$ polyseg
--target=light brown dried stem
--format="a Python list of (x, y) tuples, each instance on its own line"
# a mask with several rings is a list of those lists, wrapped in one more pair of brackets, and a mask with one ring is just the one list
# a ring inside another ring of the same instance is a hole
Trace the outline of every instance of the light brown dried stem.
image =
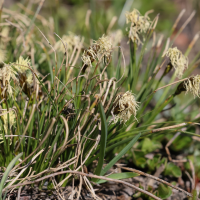
[[(163, 163), (156, 171), (154, 175), (154, 177), (159, 177), (162, 172), (164, 171), (165, 167), (165, 166)], [(151, 178), (148, 178), (146, 182), (145, 180), (146, 184), (147, 187), (149, 185), (153, 187), (155, 180)]]
[(79, 200), (82, 188), (83, 183), (83, 179), (81, 175), (79, 178), (80, 179), (79, 188), (77, 196), (77, 200)]
[[(84, 39), (82, 36), (81, 42), (75, 46), (70, 59), (69, 64), (70, 65), (75, 66), (81, 52), (82, 47), (84, 40)], [(68, 70), (66, 67), (66, 72), (68, 71), (67, 76), (67, 80), (68, 80), (72, 72), (73, 68), (74, 67), (70, 67), (69, 72)], [(75, 59), (74, 57), (76, 50), (78, 50), (76, 54)], [(71, 63), (73, 59), (73, 63), (71, 65)]]
[[(104, 98), (102, 104), (104, 106), (107, 96), (111, 86), (112, 83), (113, 85), (116, 80), (115, 76), (114, 78), (113, 76), (109, 81), (106, 92), (104, 96)], [(112, 100), (112, 99), (111, 98), (111, 100)]]
[(4, 102), (5, 98), (3, 98), (0, 102), (0, 104)]
[(117, 20), (117, 16), (113, 16), (113, 17), (110, 22), (106, 31), (107, 34), (109, 34), (109, 33), (116, 22)]
[(23, 137), (30, 138), (35, 140), (39, 140), (35, 138), (30, 136), (16, 135), (4, 135), (4, 137)]
[(90, 22), (90, 18), (92, 11), (90, 9), (88, 9), (86, 14), (85, 23), (86, 26), (88, 30), (89, 28), (90, 23), (89, 20)]
[(174, 31), (177, 26), (178, 23), (182, 17), (186, 10), (184, 9), (183, 9), (178, 16), (172, 28), (172, 33)]
[(162, 131), (170, 129), (178, 128), (179, 127), (185, 126), (188, 124), (186, 123), (180, 123), (182, 124), (172, 125), (174, 126), (169, 126), (161, 128), (151, 130), (150, 132), (153, 133)]
[[(10, 188), (17, 187), (27, 185), (33, 184), (44, 180), (50, 178), (63, 174), (68, 174), (66, 173), (75, 174), (85, 177), (84, 176), (93, 178), (100, 179), (108, 181), (110, 181), (123, 184), (135, 189), (136, 190), (145, 194), (157, 200), (162, 200), (162, 199), (156, 196), (151, 193), (140, 188), (136, 186), (121, 180), (119, 180), (108, 178), (103, 176), (99, 176), (91, 174), (87, 174), (82, 172), (77, 171), (67, 170), (68, 171), (63, 171), (52, 174), (46, 176), (33, 181), (28, 181), (24, 183), (14, 185), (4, 188), (3, 192), (7, 189), (12, 189)], [(189, 193), (188, 193), (190, 197), (193, 196)], [(174, 188), (176, 188), (175, 185)], [(183, 191), (185, 192), (184, 189)], [(182, 190), (181, 188), (180, 190)]]
[(63, 144), (61, 148), (61, 151), (63, 151), (65, 146), (66, 145), (68, 140), (69, 132), (68, 120), (61, 115), (59, 115), (62, 119), (65, 125), (65, 130), (66, 128), (65, 132), (66, 132), (65, 138)]
[(29, 100), (29, 98), (27, 96), (25, 103), (25, 105), (23, 113), (23, 120), (24, 118), (27, 108)]
[[(74, 171), (77, 171), (82, 168), (85, 163), (90, 155), (93, 151), (93, 150), (97, 148), (97, 146), (99, 143), (100, 139), (100, 135), (98, 135), (98, 136), (95, 143), (88, 153), (83, 162), (81, 162), (81, 165)], [(73, 175), (71, 174), (69, 175), (57, 185), (60, 187), (61, 187), (64, 182), (69, 179), (70, 175), (71, 176)]]
[(18, 200), (20, 200), (20, 196), (22, 187), (23, 186), (19, 187), (17, 197)]
[(170, 42), (170, 38), (167, 38), (167, 39), (164, 51), (163, 50), (163, 55), (166, 54), (167, 51), (169, 47)]
[[(11, 181), (8, 186), (8, 187), (13, 185), (13, 183), (17, 180), (19, 180), (19, 178), (23, 172), (27, 169), (28, 169), (28, 168), (33, 162), (44, 150), (43, 149), (37, 153), (31, 160), (31, 162), (30, 162), (25, 166), (23, 168), (20, 172), (21, 173), (18, 173), (16, 177), (13, 179)], [(27, 176), (26, 178), (21, 179), (23, 180), (26, 180)], [(31, 169), (30, 167), (29, 174)], [(12, 171), (11, 174), (13, 171), (12, 169)]]
[(109, 101), (104, 111), (106, 113), (109, 108), (111, 103), (113, 100), (114, 95), (116, 86), (116, 84), (117, 83), (113, 82), (113, 88), (112, 88), (110, 96)]
[[(78, 77), (73, 77), (75, 78), (70, 79), (64, 86), (58, 95), (55, 100), (56, 103), (58, 99), (61, 95), (68, 84), (69, 84), (77, 78)], [(64, 94), (64, 96), (65, 96), (65, 95)]]
[(193, 162), (189, 159), (190, 166), (192, 174), (192, 188), (194, 191), (195, 187), (195, 170)]
[[(18, 6), (28, 14), (30, 15), (34, 15), (35, 13), (26, 7), (21, 3), (17, 3)], [(38, 14), (38, 15), (35, 17), (43, 23), (41, 24), (48, 26), (48, 24), (49, 22), (42, 16)]]
[(158, 177), (153, 176), (151, 175), (138, 170), (126, 167), (119, 167), (125, 170), (134, 172), (139, 174), (153, 179), (166, 185), (182, 192), (186, 194), (187, 196), (192, 197), (192, 194), (187, 192), (187, 191), (184, 190), (169, 183), (168, 182), (158, 178)]
[(184, 55), (187, 56), (188, 56), (191, 50), (196, 43), (199, 38), (200, 32), (196, 33), (194, 37), (188, 46), (188, 47)]
[[(185, 173), (188, 177), (191, 183), (193, 189), (193, 180), (191, 176), (188, 171), (185, 171)], [(189, 188), (188, 187), (188, 189), (189, 189)]]
[[(17, 24), (13, 23), (6, 19), (4, 20), (9, 23), (11, 25), (19, 29), (21, 33), (23, 41), (23, 46), (25, 49), (25, 41), (24, 32), (22, 28)], [(16, 49), (17, 49), (17, 48), (16, 47)]]
[(21, 161), (23, 162), (21, 162), (12, 169), (12, 171), (13, 171), (18, 168), (18, 167), (32, 156), (37, 152), (48, 137), (51, 132), (54, 125), (56, 121), (56, 120), (57, 119), (53, 118), (49, 128), (46, 134), (43, 139), (38, 145), (36, 149), (23, 160)]
[[(64, 47), (65, 51), (66, 59), (67, 64), (68, 62), (68, 52), (66, 46), (64, 42), (60, 36), (54, 32), (54, 33), (61, 41)], [(61, 64), (60, 68), (59, 68), (56, 76), (58, 76), (63, 65), (63, 64), (65, 57), (63, 57), (63, 60)]]
[(154, 93), (158, 91), (159, 90), (172, 85), (176, 84), (180, 82), (182, 82), (189, 79), (187, 78), (183, 79), (182, 79), (169, 84), (159, 88), (154, 91)]
[(36, 26), (39, 31), (48, 43), (54, 52), (55, 58), (55, 62), (57, 67), (57, 59), (56, 52), (54, 48), (46, 37), (40, 29)]
[(196, 13), (196, 11), (193, 11), (186, 21), (185, 22), (181, 27), (176, 35), (173, 40), (171, 44), (171, 46), (172, 46), (174, 42), (180, 34), (189, 23), (192, 19)]

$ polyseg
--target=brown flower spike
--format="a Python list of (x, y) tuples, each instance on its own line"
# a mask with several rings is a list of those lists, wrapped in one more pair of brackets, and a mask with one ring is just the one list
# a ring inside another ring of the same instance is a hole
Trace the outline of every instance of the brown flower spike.
[(129, 120), (132, 115), (134, 115), (135, 119), (137, 120), (136, 116), (138, 108), (139, 108), (138, 103), (140, 103), (136, 101), (134, 95), (129, 91), (128, 91), (125, 93), (119, 94), (116, 98), (114, 102), (114, 106), (111, 112), (114, 116), (113, 117), (113, 122), (116, 123), (119, 119), (120, 121), (120, 123), (125, 123)]

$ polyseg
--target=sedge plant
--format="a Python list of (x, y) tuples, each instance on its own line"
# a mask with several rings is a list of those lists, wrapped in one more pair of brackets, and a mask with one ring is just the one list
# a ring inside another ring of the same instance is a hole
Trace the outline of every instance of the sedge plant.
[[(181, 177), (181, 170), (174, 163), (170, 163), (167, 158), (157, 153), (154, 159), (146, 159), (145, 154), (162, 150), (164, 140), (170, 140), (175, 133), (179, 132), (184, 135), (181, 139), (184, 145), (178, 148), (180, 150), (189, 144), (184, 144), (185, 140), (191, 143), (194, 137), (200, 137), (195, 132), (195, 127), (198, 123), (200, 118), (198, 114), (196, 100), (199, 96), (199, 75), (191, 75), (191, 70), (197, 66), (197, 57), (192, 61), (188, 62), (188, 53), (192, 47), (190, 44), (185, 54), (179, 50), (168, 39), (160, 41), (153, 36), (158, 22), (158, 15), (153, 20), (149, 11), (143, 15), (136, 9), (125, 14), (127, 24), (126, 29), (130, 62), (126, 62), (124, 52), (120, 44), (123, 32), (116, 31), (114, 37), (109, 33), (104, 33), (97, 39), (88, 44), (83, 41), (91, 39), (69, 32), (61, 37), (55, 31), (51, 21), (37, 15), (43, 4), (39, 4), (35, 14), (30, 20), (28, 12), (13, 15), (14, 11), (2, 10), (7, 22), (1, 29), (1, 51), (8, 56), (2, 56), (0, 72), (0, 104), (0, 131), (0, 159), (1, 167), (7, 168), (15, 156), (22, 154), (21, 161), (9, 172), (12, 174), (4, 186), (3, 192), (16, 188), (23, 185), (37, 183), (41, 189), (46, 181), (49, 189), (58, 189), (67, 185), (73, 185), (73, 191), (75, 180), (79, 180), (79, 190), (77, 194), (79, 198), (83, 180), (94, 199), (100, 199), (94, 192), (95, 183), (103, 184), (102, 177), (111, 172), (118, 163), (132, 161), (134, 167), (142, 169), (146, 168), (150, 174), (163, 164), (165, 168), (164, 175), (169, 176), (172, 170), (176, 169), (175, 178)], [(151, 189), (142, 192), (156, 199), (167, 197), (172, 194), (171, 189), (161, 184), (157, 190)], [(121, 173), (113, 174), (106, 177), (116, 180), (138, 176), (137, 173), (125, 171)], [(168, 37), (172, 34), (180, 18), (179, 16)], [(184, 113), (187, 108), (191, 111), (190, 117)], [(163, 80), (166, 76), (171, 76), (171, 80), (167, 82)], [(94, 173), (89, 177), (80, 174)], [(148, 61), (144, 64), (145, 56), (148, 56)], [(186, 100), (182, 102), (183, 94)], [(86, 29), (90, 25), (85, 23)], [(161, 191), (168, 190), (167, 194)], [(159, 72), (164, 73), (159, 77)], [(181, 30), (188, 24), (184, 24)], [(141, 188), (136, 188), (139, 192)]]

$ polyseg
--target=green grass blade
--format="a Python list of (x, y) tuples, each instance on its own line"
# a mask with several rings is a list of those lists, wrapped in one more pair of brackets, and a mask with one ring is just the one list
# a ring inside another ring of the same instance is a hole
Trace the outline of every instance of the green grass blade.
[[(125, 173), (120, 173), (112, 174), (106, 177), (109, 178), (116, 179), (117, 180), (129, 178), (133, 178), (134, 177), (139, 176), (139, 174), (132, 172), (123, 172)], [(99, 184), (107, 182), (106, 180), (100, 180), (96, 183)]]
[(1, 180), (0, 184), (0, 200), (2, 200), (2, 196), (1, 195), (2, 195), (2, 191), (5, 183), (8, 177), (9, 173), (12, 169), (15, 164), (18, 160), (23, 154), (24, 153), (21, 153), (17, 155), (9, 164)]
[(140, 133), (135, 137), (134, 137), (128, 145), (115, 157), (109, 162), (103, 170), (102, 170), (100, 175), (102, 176), (117, 162), (125, 153), (126, 155), (126, 153), (137, 141), (141, 135), (141, 133)]
[(96, 175), (100, 175), (102, 170), (102, 168), (104, 161), (105, 152), (106, 148), (107, 134), (107, 125), (106, 118), (102, 104), (100, 102), (99, 107), (100, 114), (101, 120), (101, 132), (100, 149), (100, 154), (99, 156), (97, 168), (96, 167), (95, 173)]

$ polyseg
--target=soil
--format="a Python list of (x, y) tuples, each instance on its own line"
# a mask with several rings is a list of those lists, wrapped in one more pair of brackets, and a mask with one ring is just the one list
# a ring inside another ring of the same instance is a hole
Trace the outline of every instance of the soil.
[[(55, 200), (68, 199), (72, 199), (71, 195), (72, 193), (72, 187), (70, 186), (65, 187), (67, 188), (62, 188), (62, 193), (61, 190), (59, 195), (57, 191), (47, 190), (47, 187), (42, 187), (44, 188), (40, 191), (37, 185), (33, 189), (29, 186), (24, 186), (26, 187), (21, 188), (21, 192), (19, 194), (19, 190), (15, 190), (11, 193), (8, 193), (6, 199), (15, 200)], [(103, 200), (145, 200), (145, 198), (137, 197), (139, 198), (135, 198), (132, 196), (138, 192), (134, 190), (135, 189), (129, 187), (122, 184), (117, 184), (113, 182), (110, 182), (103, 184), (100, 187), (96, 186), (94, 187), (96, 195)], [(147, 182), (146, 178), (142, 177), (137, 177), (135, 178), (131, 178), (124, 180), (133, 184), (138, 187), (139, 187), (139, 183), (143, 185)], [(176, 190), (173, 190), (173, 194), (171, 196), (168, 200), (186, 200), (188, 199), (185, 194), (180, 192)], [(94, 199), (94, 198), (90, 192), (83, 186), (79, 200), (90, 200)], [(79, 186), (77, 185), (74, 190), (77, 191)], [(74, 194), (74, 199), (76, 199), (78, 195)], [(157, 187), (157, 183), (155, 183), (155, 187)], [(60, 195), (62, 195), (61, 199)], [(17, 198), (19, 195), (19, 199)]]

